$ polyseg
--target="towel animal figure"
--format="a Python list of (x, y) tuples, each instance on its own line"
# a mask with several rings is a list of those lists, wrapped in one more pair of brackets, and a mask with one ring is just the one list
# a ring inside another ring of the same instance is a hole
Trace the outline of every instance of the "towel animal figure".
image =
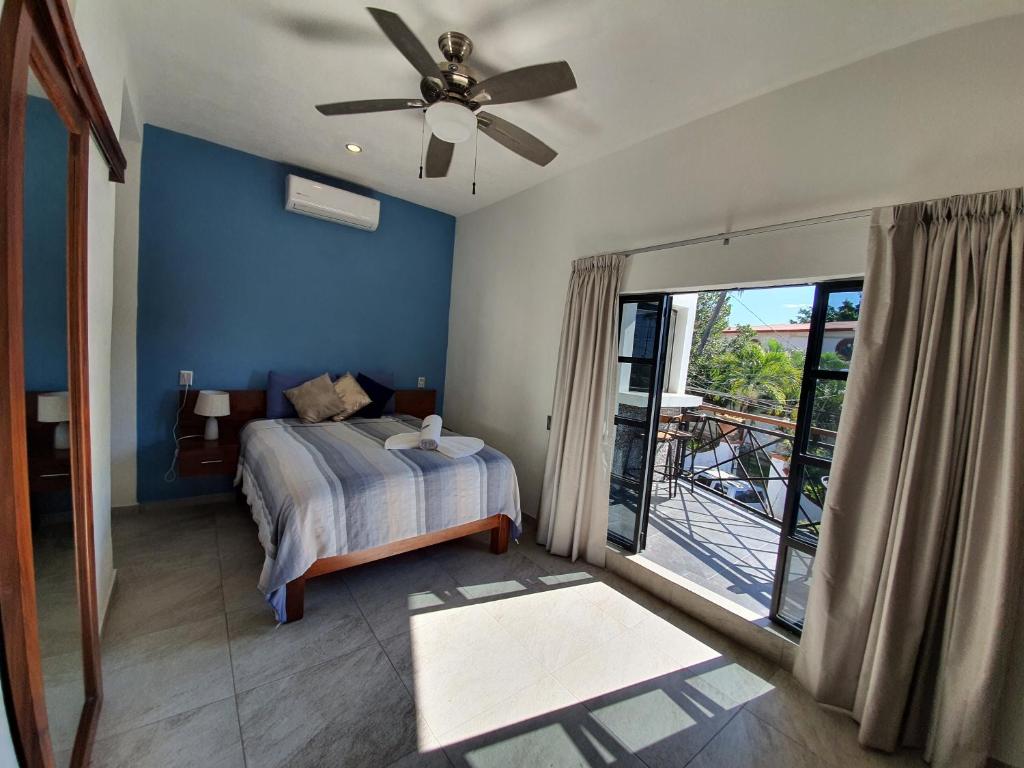
[(384, 447), (388, 450), (407, 450), (411, 449), (434, 450), (452, 459), (462, 458), (475, 454), (484, 447), (484, 443), (480, 438), (460, 436), (442, 436), (442, 420), (439, 415), (433, 414), (424, 419), (419, 432), (406, 433), (392, 436), (386, 439)]
[(442, 420), (440, 416), (435, 414), (430, 414), (423, 420), (420, 431), (419, 444), (420, 449), (425, 450), (438, 450), (439, 445), (441, 438)]

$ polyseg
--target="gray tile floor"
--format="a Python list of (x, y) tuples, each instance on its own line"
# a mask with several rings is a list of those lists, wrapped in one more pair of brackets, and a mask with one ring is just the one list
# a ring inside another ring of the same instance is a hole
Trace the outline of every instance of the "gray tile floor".
[(114, 528), (118, 583), (104, 640), (106, 697), (94, 751), (93, 766), (225, 766), (611, 766), (851, 766), (916, 763), (910, 756), (889, 757), (859, 749), (853, 724), (814, 705), (787, 674), (609, 573), (550, 556), (526, 537), (502, 557), (489, 554), (486, 538), (465, 539), (315, 580), (308, 585), (305, 619), (279, 628), (254, 588), (261, 561), (255, 530), (243, 506), (223, 505), (115, 517)]
[(768, 616), (779, 544), (779, 528), (726, 502), (716, 500), (708, 494), (690, 491), (687, 482), (681, 480), (674, 498), (669, 498), (666, 483), (655, 483), (649, 518), (647, 540), (643, 555), (674, 573), (699, 584), (764, 618)]

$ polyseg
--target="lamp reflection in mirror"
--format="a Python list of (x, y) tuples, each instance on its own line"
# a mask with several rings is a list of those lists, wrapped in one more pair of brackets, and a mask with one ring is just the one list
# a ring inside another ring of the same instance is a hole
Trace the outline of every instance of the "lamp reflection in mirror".
[(67, 391), (39, 393), (37, 404), (37, 418), (40, 423), (56, 423), (54, 434), (54, 450), (69, 450), (69, 418), (68, 395)]
[(223, 391), (213, 390), (201, 390), (198, 395), (194, 411), (197, 415), (208, 417), (205, 426), (204, 439), (208, 441), (216, 441), (219, 437), (218, 417), (230, 415), (229, 393)]

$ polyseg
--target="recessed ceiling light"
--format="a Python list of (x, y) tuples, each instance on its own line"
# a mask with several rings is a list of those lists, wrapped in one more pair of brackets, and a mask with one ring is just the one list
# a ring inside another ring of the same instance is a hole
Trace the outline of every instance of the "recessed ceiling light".
[(349, 152), (354, 153), (360, 153), (363, 151), (361, 146), (353, 143), (348, 143), (344, 146)]

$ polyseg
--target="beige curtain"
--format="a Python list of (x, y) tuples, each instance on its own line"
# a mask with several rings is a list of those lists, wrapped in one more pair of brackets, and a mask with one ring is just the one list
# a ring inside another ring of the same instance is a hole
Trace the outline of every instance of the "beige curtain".
[(861, 317), (825, 509), (796, 674), (819, 701), (848, 711), (860, 722), (860, 743), (889, 751), (901, 745), (922, 747), (936, 766), (981, 766), (988, 755), (1004, 675), (1012, 661), (1010, 645), (1024, 570), (1024, 313), (1024, 222), (1021, 189), (876, 210), (872, 225)]
[(604, 566), (608, 516), (609, 464), (613, 379), (617, 354), (617, 322), (618, 300), (625, 264), (624, 255), (603, 255), (574, 261), (563, 319), (556, 377), (551, 428), (543, 483), (537, 539), (553, 553)]

